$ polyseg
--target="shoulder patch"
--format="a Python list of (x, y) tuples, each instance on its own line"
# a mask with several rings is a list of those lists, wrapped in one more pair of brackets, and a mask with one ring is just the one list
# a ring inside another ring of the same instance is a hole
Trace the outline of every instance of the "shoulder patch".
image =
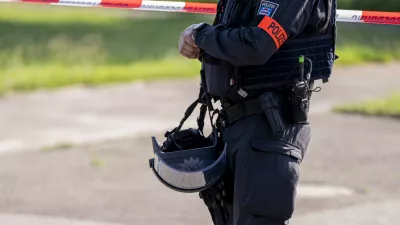
[(258, 12), (258, 15), (262, 15), (267, 16), (272, 18), (277, 10), (279, 6), (279, 4), (272, 2), (264, 0), (261, 0)]

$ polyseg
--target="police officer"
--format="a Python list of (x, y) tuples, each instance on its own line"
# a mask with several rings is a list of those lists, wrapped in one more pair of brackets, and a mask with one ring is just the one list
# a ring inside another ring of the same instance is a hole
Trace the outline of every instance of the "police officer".
[(223, 212), (213, 204), (209, 204), (206, 191), (199, 193), (209, 208), (214, 225), (286, 225), (294, 212), (296, 189), (299, 178), (299, 165), (303, 159), (310, 140), (310, 126), (307, 116), (314, 81), (320, 79), (327, 82), (331, 74), (334, 61), (337, 57), (335, 51), (336, 27), (336, 0), (219, 0), (217, 14), (213, 24), (202, 23), (191, 25), (182, 32), (179, 41), (179, 51), (182, 56), (191, 59), (199, 59), (202, 63), (202, 70), (205, 76), (204, 84), (210, 97), (221, 102), (222, 108), (219, 119), (223, 139), (227, 144), (228, 168), (223, 180), (217, 184), (219, 204), (223, 206)]

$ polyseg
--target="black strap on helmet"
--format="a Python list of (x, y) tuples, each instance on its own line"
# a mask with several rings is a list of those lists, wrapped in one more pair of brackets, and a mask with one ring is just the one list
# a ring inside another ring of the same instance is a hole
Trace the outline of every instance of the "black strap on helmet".
[(211, 100), (211, 96), (207, 92), (207, 87), (205, 79), (205, 75), (204, 70), (200, 70), (201, 77), (201, 86), (198, 98), (188, 107), (184, 114), (184, 116), (181, 120), (179, 126), (175, 128), (171, 131), (168, 131), (165, 135), (168, 139), (162, 144), (162, 149), (168, 149), (175, 139), (175, 134), (181, 130), (183, 125), (193, 112), (199, 103), (201, 104), (200, 111), (197, 121), (198, 128), (203, 136), (204, 122), (207, 110), (209, 114), (211, 126), (215, 131), (216, 127), (213, 121), (214, 115), (219, 111), (214, 109)]

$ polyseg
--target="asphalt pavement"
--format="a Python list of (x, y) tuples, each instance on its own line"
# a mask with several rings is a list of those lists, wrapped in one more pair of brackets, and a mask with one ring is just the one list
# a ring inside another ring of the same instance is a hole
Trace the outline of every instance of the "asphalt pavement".
[[(162, 186), (152, 174), (148, 166), (148, 160), (151, 156), (150, 135), (161, 136), (161, 132), (177, 125), (186, 107), (197, 96), (198, 80), (178, 80), (152, 83), (114, 85), (100, 88), (72, 87), (57, 91), (40, 91), (30, 94), (14, 94), (0, 99), (0, 224), (17, 225), (133, 225), (174, 224), (212, 225), (211, 221), (205, 208), (196, 194), (183, 194), (172, 191)], [(314, 94), (311, 112), (312, 140), (301, 168), (301, 176), (296, 210), (292, 224), (305, 225), (328, 225), (333, 224), (366, 225), (396, 224), (400, 219), (400, 148), (397, 143), (400, 136), (400, 121), (396, 119), (334, 114), (330, 110), (334, 104), (384, 96), (395, 90), (400, 90), (400, 64), (337, 68), (334, 75), (329, 83), (321, 85), (322, 91)], [(189, 123), (194, 124), (195, 115)]]

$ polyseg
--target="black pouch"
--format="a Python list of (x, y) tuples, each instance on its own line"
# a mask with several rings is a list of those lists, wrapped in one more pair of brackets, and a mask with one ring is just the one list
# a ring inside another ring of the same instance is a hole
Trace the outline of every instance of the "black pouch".
[(231, 87), (231, 79), (234, 75), (234, 68), (229, 62), (219, 59), (215, 58), (208, 54), (204, 53), (202, 63), (203, 61), (203, 67), (205, 74), (206, 84), (208, 89), (208, 93), (213, 96), (223, 97), (228, 93)]
[(270, 92), (266, 92), (259, 96), (259, 100), (261, 105), (261, 108), (264, 112), (272, 131), (275, 135), (279, 135), (280, 134), (285, 130), (285, 125), (286, 127), (281, 111), (281, 101), (278, 95), (274, 93)]

